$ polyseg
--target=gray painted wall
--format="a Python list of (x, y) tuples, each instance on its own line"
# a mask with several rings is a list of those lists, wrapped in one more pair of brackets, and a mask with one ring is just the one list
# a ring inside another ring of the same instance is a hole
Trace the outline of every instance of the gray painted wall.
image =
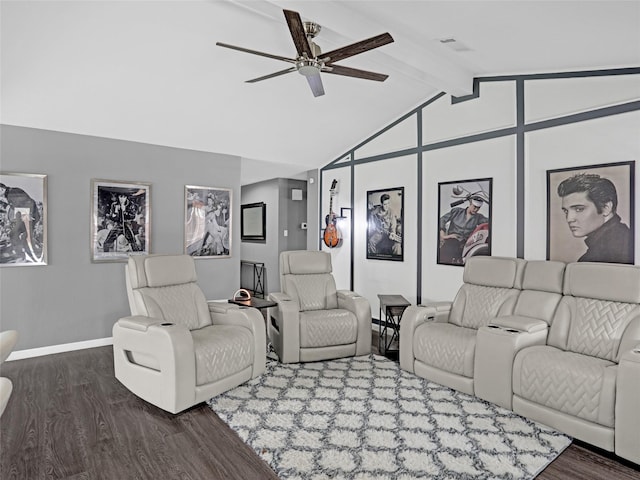
[(0, 329), (17, 329), (20, 335), (16, 350), (20, 350), (110, 337), (114, 321), (129, 313), (124, 281), (124, 263), (90, 263), (90, 180), (94, 178), (151, 182), (151, 253), (183, 253), (184, 185), (197, 185), (230, 188), (232, 192), (232, 257), (221, 259), (200, 259), (196, 261), (199, 283), (208, 299), (227, 299), (239, 283), (240, 238), (238, 225), (240, 206), (240, 162), (239, 157), (156, 146), (138, 143), (2, 125), (0, 129), (0, 169), (5, 172), (48, 174), (48, 266), (0, 267)]
[[(317, 224), (317, 209), (313, 211), (314, 216), (310, 223), (307, 214), (307, 181), (281, 178), (242, 186), (242, 204), (248, 204), (258, 202), (265, 202), (267, 213), (266, 231), (267, 237), (265, 242), (242, 242), (241, 251), (242, 260), (264, 262), (266, 271), (263, 276), (266, 280), (265, 293), (276, 292), (280, 290), (279, 274), (279, 252), (290, 250), (307, 250), (307, 231), (299, 227), (302, 222)], [(251, 286), (252, 282), (251, 271), (246, 267), (243, 271), (242, 278), (243, 286)], [(303, 201), (293, 201), (291, 193), (292, 189), (303, 189)], [(284, 230), (288, 230), (288, 236), (284, 236)]]
[[(241, 191), (242, 204), (261, 202), (266, 203), (266, 242), (241, 242), (241, 260), (263, 262), (265, 269), (263, 276), (265, 293), (279, 290), (278, 267), (279, 237), (278, 203), (279, 199), (279, 179), (270, 180), (242, 186)], [(242, 286), (251, 286), (252, 282), (249, 269), (243, 269)]]

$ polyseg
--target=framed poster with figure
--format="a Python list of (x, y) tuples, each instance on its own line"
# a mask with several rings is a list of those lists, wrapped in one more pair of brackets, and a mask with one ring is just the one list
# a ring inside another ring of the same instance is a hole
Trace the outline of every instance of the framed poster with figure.
[(491, 212), (492, 178), (478, 179), (444, 182), (438, 184), (438, 203), (439, 207), (437, 263), (446, 265), (463, 266), (469, 257), (479, 255), (491, 255)]
[(39, 174), (9, 173), (0, 173), (0, 266), (31, 266), (47, 264), (47, 176)]
[(634, 245), (635, 193), (635, 161), (624, 162), (558, 169), (547, 171), (547, 259), (567, 262), (601, 262), (633, 264), (635, 257)]
[(396, 261), (403, 261), (403, 251), (404, 247), (403, 238), (404, 212), (404, 187), (367, 191), (367, 258), (372, 259)]
[(150, 183), (117, 181), (97, 179), (91, 179), (91, 261), (95, 263), (108, 262), (125, 262), (130, 255), (150, 254)]
[(185, 191), (184, 252), (196, 258), (226, 258), (231, 256), (232, 198), (230, 189), (187, 185)]

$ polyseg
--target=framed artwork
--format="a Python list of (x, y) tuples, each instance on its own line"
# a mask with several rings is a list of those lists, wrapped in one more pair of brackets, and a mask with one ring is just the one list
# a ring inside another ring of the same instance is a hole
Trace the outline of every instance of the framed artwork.
[(635, 209), (635, 161), (622, 162), (560, 169), (547, 171), (547, 259), (566, 262), (587, 261), (634, 264)]
[(91, 179), (91, 261), (95, 263), (106, 262), (123, 262), (127, 260), (129, 255), (150, 254), (150, 183), (117, 181), (97, 179)]
[(184, 253), (197, 258), (225, 258), (231, 256), (231, 234), (232, 220), (231, 215), (232, 209), (230, 189), (187, 185), (185, 191)]
[(241, 240), (243, 241), (266, 242), (266, 205), (263, 201), (258, 203), (254, 203), (241, 205)]
[(39, 174), (7, 173), (0, 173), (0, 266), (30, 266), (47, 264), (47, 176)]
[(446, 265), (463, 266), (469, 257), (479, 255), (491, 255), (491, 210), (492, 178), (477, 179), (443, 182), (438, 184), (438, 203), (439, 213), (437, 263)]
[(403, 252), (404, 248), (403, 237), (404, 211), (404, 187), (367, 191), (367, 258), (372, 259), (396, 261), (403, 261)]

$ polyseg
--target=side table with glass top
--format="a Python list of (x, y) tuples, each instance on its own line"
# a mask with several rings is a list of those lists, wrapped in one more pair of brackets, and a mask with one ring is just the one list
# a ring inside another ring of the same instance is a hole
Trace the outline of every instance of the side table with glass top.
[[(378, 294), (379, 302), (380, 306), (379, 311), (379, 332), (378, 347), (380, 355), (399, 354), (399, 335), (401, 318), (404, 311), (411, 303), (401, 295), (392, 295)], [(395, 340), (398, 348), (392, 348)]]

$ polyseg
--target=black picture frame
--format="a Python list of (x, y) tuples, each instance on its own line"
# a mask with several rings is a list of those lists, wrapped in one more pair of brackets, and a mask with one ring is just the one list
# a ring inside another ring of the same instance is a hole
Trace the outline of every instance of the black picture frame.
[[(442, 182), (438, 183), (438, 222), (437, 253), (436, 258), (437, 264), (457, 266), (464, 266), (468, 257), (480, 255), (491, 255), (492, 215), (492, 178), (474, 179)], [(476, 207), (471, 219), (465, 219), (474, 203)]]
[(254, 203), (241, 205), (241, 240), (251, 242), (266, 242), (266, 204), (263, 202), (258, 202)]
[[(566, 262), (587, 261), (634, 264), (635, 255), (635, 160), (584, 166), (547, 170), (547, 216), (546, 259)], [(605, 201), (612, 192), (617, 199), (617, 204), (611, 210)], [(562, 183), (562, 191), (558, 189)], [(589, 193), (586, 189), (597, 193)]]
[(384, 189), (367, 191), (367, 212), (366, 259), (404, 261), (404, 237), (403, 233), (404, 219), (404, 186)]

